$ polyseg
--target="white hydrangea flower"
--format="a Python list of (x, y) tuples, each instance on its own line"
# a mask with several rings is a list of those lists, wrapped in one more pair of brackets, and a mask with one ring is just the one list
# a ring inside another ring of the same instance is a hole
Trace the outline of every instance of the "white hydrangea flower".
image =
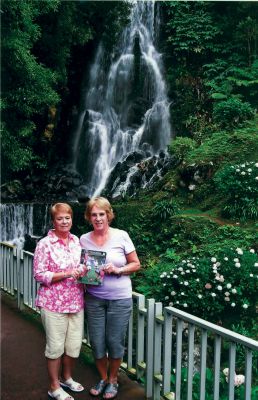
[(190, 273), (190, 270), (186, 270), (186, 273)]
[(250, 249), (250, 253), (254, 254), (255, 252), (255, 250), (254, 249)]
[(168, 300), (169, 298), (169, 296), (165, 296), (165, 300)]
[(253, 277), (254, 275), (252, 273), (248, 276)]
[(237, 305), (233, 302), (232, 304), (231, 302), (231, 306), (234, 307)]
[(250, 168), (247, 169), (248, 172), (252, 172), (252, 169)]
[(225, 376), (229, 376), (229, 368), (225, 368), (224, 370), (223, 368), (223, 373)]
[(238, 261), (236, 264), (235, 262), (235, 267), (238, 268), (242, 267), (241, 266), (241, 265)]
[(235, 294), (237, 293), (237, 290), (233, 288), (231, 291), (234, 295)]
[(166, 283), (163, 283), (164, 288), (166, 285)]
[(176, 292), (175, 291), (171, 291), (171, 295), (174, 296), (176, 295)]
[(233, 261), (235, 262), (239, 262), (239, 259), (238, 258), (234, 258)]
[(243, 171), (242, 170), (241, 175), (245, 176), (243, 175), (246, 175), (246, 173), (247, 172)]
[(198, 294), (197, 298), (198, 297), (200, 300), (203, 296), (200, 294)]
[(230, 284), (229, 282), (226, 286), (229, 290), (232, 286), (231, 282)]
[(245, 305), (244, 303), (242, 307), (245, 309), (247, 309), (249, 307), (248, 304), (245, 303)]
[(193, 269), (193, 272), (196, 272), (196, 269)]
[(258, 176), (254, 178), (256, 179), (254, 180), (258, 180)]
[(173, 306), (173, 302), (169, 302), (169, 306)]
[(173, 278), (176, 279), (179, 277), (177, 275), (173, 275)]
[(221, 285), (218, 285), (217, 288), (220, 292), (222, 289), (223, 289)]
[(183, 305), (185, 308), (188, 307), (187, 303), (184, 303)]
[(217, 261), (215, 257), (212, 257), (211, 260), (212, 263), (215, 263)]
[(186, 280), (184, 283), (185, 286), (188, 286), (189, 284)]
[(186, 260), (182, 260), (182, 263), (186, 263)]
[(186, 294), (183, 292), (179, 293), (183, 296)]
[(229, 292), (225, 292), (225, 296), (227, 297), (231, 295), (230, 294)]
[(243, 255), (243, 250), (241, 248), (237, 248), (236, 251), (239, 255)]
[(227, 261), (228, 261), (228, 257), (224, 257), (224, 260)]
[(183, 271), (183, 269), (184, 268), (180, 267), (179, 266), (178, 271)]
[(245, 382), (245, 376), (243, 375), (235, 375), (234, 384), (234, 385), (238, 387)]
[(228, 302), (229, 300), (230, 302), (230, 298), (229, 297), (225, 297), (224, 300)]
[(212, 292), (211, 295), (212, 297), (216, 297), (216, 293)]
[(197, 277), (196, 282), (199, 282), (201, 280), (198, 278)]
[(258, 163), (255, 163), (255, 167), (257, 167), (258, 169)]

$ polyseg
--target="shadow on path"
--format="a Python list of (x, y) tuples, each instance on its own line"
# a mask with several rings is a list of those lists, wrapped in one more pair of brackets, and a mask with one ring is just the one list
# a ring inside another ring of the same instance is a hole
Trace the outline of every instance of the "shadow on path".
[[(23, 313), (13, 306), (12, 302), (7, 297), (11, 297), (3, 293), (1, 300), (1, 400), (50, 400), (47, 394), (48, 386), (48, 381), (45, 358), (44, 356), (45, 340), (44, 333), (39, 324), (25, 317)], [(94, 399), (88, 392), (89, 388), (98, 381), (98, 375), (94, 366), (85, 364), (80, 358), (76, 364), (74, 379), (77, 380), (85, 386), (86, 390), (80, 393), (69, 393), (77, 400), (85, 400)], [(145, 400), (144, 390), (138, 383), (129, 379), (124, 372), (120, 372), (119, 381), (120, 385), (117, 400)], [(95, 399), (100, 399), (100, 396)]]

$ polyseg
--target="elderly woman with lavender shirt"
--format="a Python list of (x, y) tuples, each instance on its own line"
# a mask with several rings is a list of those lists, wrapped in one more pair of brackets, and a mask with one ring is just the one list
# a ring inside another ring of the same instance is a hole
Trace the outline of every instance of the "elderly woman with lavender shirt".
[(124, 352), (124, 341), (129, 320), (132, 308), (132, 287), (129, 275), (139, 270), (140, 264), (135, 248), (127, 232), (117, 229), (111, 228), (110, 224), (114, 217), (113, 211), (108, 200), (102, 197), (98, 197), (90, 200), (87, 205), (85, 215), (86, 219), (93, 225), (93, 231), (81, 236), (80, 241), (82, 247), (88, 250), (94, 250), (103, 251), (107, 253), (106, 263), (104, 268), (105, 274), (102, 286), (95, 286), (87, 285), (86, 298), (86, 312), (90, 338), (97, 368), (99, 372), (101, 380), (90, 390), (90, 394), (94, 396), (98, 396), (103, 393), (103, 399), (112, 399), (117, 396), (118, 388), (118, 373)]

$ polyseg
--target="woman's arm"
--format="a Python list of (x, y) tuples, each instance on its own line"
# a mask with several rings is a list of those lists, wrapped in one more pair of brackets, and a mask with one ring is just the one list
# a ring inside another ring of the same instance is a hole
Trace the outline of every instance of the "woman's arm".
[(129, 275), (139, 270), (140, 268), (140, 262), (138, 257), (136, 251), (134, 251), (130, 253), (126, 255), (125, 255), (127, 262), (124, 266), (120, 267), (115, 266), (111, 263), (109, 263), (104, 267), (105, 273), (111, 274), (115, 274), (119, 276), (124, 275)]

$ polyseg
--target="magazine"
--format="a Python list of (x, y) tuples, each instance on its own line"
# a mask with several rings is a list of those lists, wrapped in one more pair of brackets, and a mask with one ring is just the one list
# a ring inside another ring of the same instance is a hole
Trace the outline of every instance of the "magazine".
[(86, 265), (88, 270), (86, 274), (78, 280), (82, 283), (90, 285), (101, 285), (103, 284), (104, 274), (103, 268), (106, 262), (106, 252), (101, 251), (91, 250), (82, 249), (81, 252), (80, 264), (82, 264)]

